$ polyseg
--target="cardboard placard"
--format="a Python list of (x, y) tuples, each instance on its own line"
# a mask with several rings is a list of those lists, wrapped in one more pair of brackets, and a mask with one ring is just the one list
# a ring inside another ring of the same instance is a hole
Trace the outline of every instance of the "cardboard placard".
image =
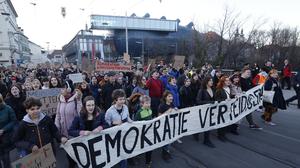
[(83, 81), (83, 77), (82, 73), (78, 73), (74, 74), (69, 74), (69, 76), (68, 74), (70, 81), (71, 79), (74, 84), (77, 83), (82, 83)]
[(39, 150), (37, 153), (32, 153), (12, 163), (11, 164), (12, 168), (56, 168), (56, 160), (54, 156), (51, 144), (50, 143), (41, 148)]
[(183, 67), (184, 66), (185, 56), (176, 56), (178, 55), (174, 56), (174, 63), (173, 67), (178, 68), (178, 69)]
[(51, 116), (55, 114), (56, 113), (57, 105), (59, 101), (58, 95), (61, 93), (61, 89), (59, 88), (54, 88), (52, 89), (48, 89), (33, 91), (28, 91), (27, 93), (27, 97), (35, 97), (40, 99), (42, 103), (41, 112), (45, 113), (46, 115)]

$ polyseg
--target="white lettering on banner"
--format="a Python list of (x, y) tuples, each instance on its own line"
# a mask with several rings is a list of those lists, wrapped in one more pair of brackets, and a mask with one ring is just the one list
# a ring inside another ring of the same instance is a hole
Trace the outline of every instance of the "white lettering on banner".
[(120, 161), (160, 147), (170, 143), (181, 137), (223, 127), (235, 123), (240, 120), (248, 114), (259, 108), (262, 104), (262, 86), (258, 86), (254, 88), (234, 99), (217, 103), (197, 106), (181, 109), (161, 116), (149, 121), (140, 121), (131, 123), (127, 123), (104, 130), (100, 133), (87, 136), (74, 138), (66, 143), (63, 147), (67, 152), (77, 163), (79, 167), (87, 168), (96, 167), (111, 167)]

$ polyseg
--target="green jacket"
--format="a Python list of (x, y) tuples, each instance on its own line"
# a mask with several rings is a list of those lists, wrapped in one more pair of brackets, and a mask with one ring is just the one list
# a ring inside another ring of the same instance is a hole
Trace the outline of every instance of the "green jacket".
[(152, 118), (152, 110), (150, 109), (142, 109), (144, 108), (140, 109), (136, 114), (135, 117), (135, 121), (140, 121), (151, 120)]

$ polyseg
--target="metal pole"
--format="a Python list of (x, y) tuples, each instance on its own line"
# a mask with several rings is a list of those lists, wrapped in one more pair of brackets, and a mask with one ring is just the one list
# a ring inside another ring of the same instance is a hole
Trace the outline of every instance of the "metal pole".
[(142, 64), (144, 67), (144, 38), (142, 38)]
[(129, 53), (128, 48), (128, 29), (127, 25), (128, 27), (127, 22), (127, 10), (125, 14), (126, 16), (126, 21), (125, 30), (125, 34), (126, 38), (125, 36), (126, 40), (126, 54), (128, 54)]

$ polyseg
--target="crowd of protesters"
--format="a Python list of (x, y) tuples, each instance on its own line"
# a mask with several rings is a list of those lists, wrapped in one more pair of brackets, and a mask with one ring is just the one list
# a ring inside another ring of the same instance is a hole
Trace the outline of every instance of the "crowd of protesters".
[[(300, 108), (300, 72), (293, 76), (290, 64), (285, 60), (281, 78), (276, 69), (268, 62), (260, 68), (256, 63), (252, 68), (248, 63), (240, 70), (236, 70), (229, 74), (224, 73), (219, 67), (214, 68), (209, 64), (205, 64), (202, 68), (198, 69), (185, 67), (178, 70), (170, 65), (166, 65), (162, 62), (152, 68), (137, 68), (130, 72), (124, 72), (90, 73), (82, 72), (84, 81), (76, 85), (68, 78), (69, 74), (81, 72), (73, 68), (49, 69), (45, 68), (13, 70), (1, 69), (0, 84), (0, 153), (1, 162), (0, 167), (10, 168), (9, 151), (16, 147), (20, 158), (35, 151), (49, 143), (53, 143), (55, 138), (58, 142), (64, 143), (69, 139), (79, 136), (86, 136), (92, 133), (98, 133), (104, 129), (128, 122), (150, 120), (165, 113), (182, 108), (228, 100), (237, 96), (259, 84), (264, 84), (264, 90), (271, 90), (275, 92), (273, 103), (263, 102), (263, 113), (261, 117), (267, 125), (276, 125), (272, 120), (272, 115), (280, 109), (286, 109), (290, 102), (298, 99), (298, 108)], [(47, 116), (40, 112), (41, 103), (39, 99), (25, 96), (27, 91), (53, 88), (63, 88), (58, 98), (59, 102), (54, 116)], [(217, 130), (218, 139), (225, 143), (228, 139), (225, 134), (231, 133), (239, 136), (238, 130), (240, 122), (228, 126)], [(287, 89), (291, 89), (293, 84), (296, 95), (285, 101), (282, 91), (287, 83)], [(251, 129), (262, 129), (253, 118), (251, 113), (245, 117)], [(210, 139), (211, 131), (205, 131), (203, 144), (212, 148), (216, 147)], [(172, 158), (168, 144), (162, 148), (162, 158), (168, 162)], [(152, 160), (151, 158), (152, 152), (147, 152), (145, 161), (146, 167), (151, 167)], [(135, 164), (134, 158), (120, 162), (120, 167), (125, 168), (128, 164)], [(75, 162), (69, 157), (69, 167), (75, 167)], [(199, 134), (194, 134), (194, 139), (199, 142)], [(177, 143), (185, 143), (178, 139)]]

